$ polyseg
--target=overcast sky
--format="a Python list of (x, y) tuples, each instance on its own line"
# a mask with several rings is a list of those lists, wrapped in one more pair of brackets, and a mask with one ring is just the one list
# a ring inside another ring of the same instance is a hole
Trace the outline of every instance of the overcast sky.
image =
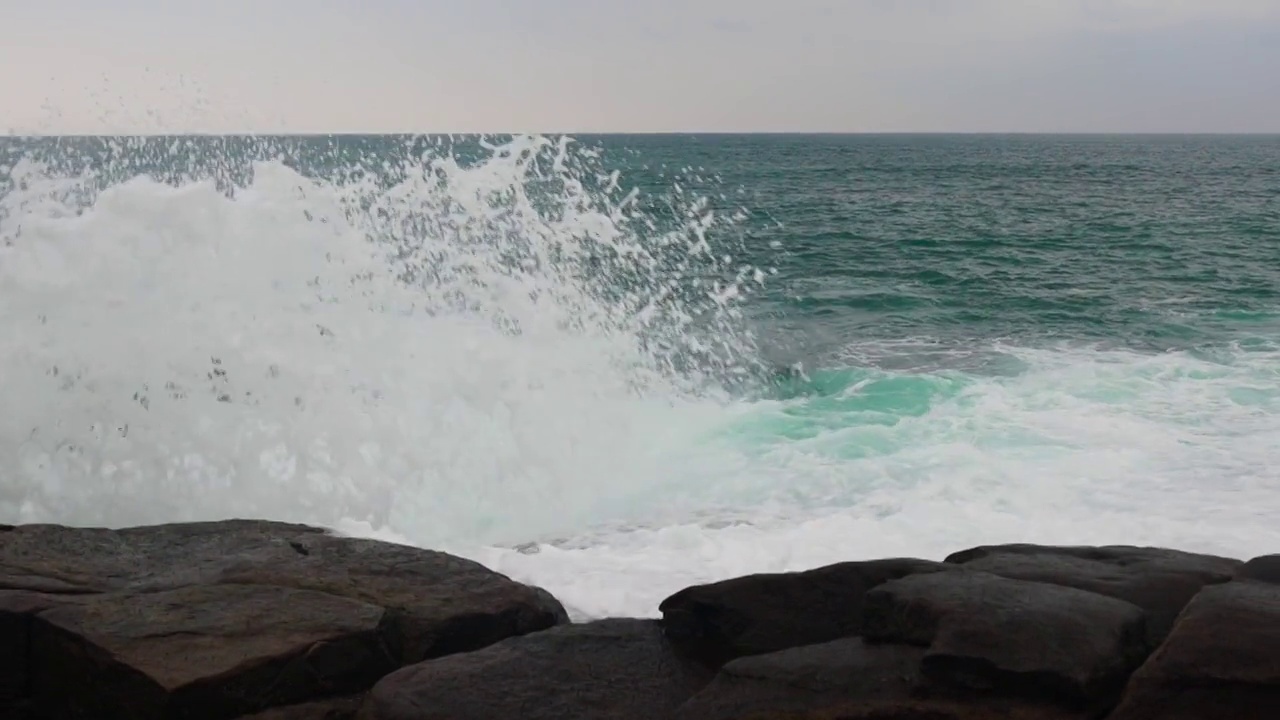
[(0, 129), (28, 133), (88, 132), (891, 131), (1280, 132), (1280, 0), (0, 0), (6, 36), (0, 47)]

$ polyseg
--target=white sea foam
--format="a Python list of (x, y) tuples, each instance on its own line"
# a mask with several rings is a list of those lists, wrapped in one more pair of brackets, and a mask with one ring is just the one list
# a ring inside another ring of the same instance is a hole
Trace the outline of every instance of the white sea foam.
[[(984, 543), (1147, 544), (1244, 557), (1276, 552), (1280, 539), (1274, 508), (1280, 507), (1280, 473), (1272, 440), (1280, 433), (1280, 352), (1240, 353), (1226, 365), (1174, 354), (1147, 357), (1132, 353), (1004, 348), (1017, 353), (1030, 369), (1015, 377), (977, 381), (918, 417), (905, 419), (871, 439), (881, 451), (849, 457), (848, 447), (868, 443), (869, 428), (836, 428), (807, 441), (784, 443), (738, 471), (755, 473), (788, 490), (797, 501), (786, 507), (760, 505), (744, 522), (717, 528), (683, 522), (594, 536), (567, 547), (544, 546), (535, 555), (491, 548), (477, 557), (513, 576), (541, 582), (587, 616), (621, 612), (652, 615), (659, 600), (686, 585), (748, 573), (798, 570), (844, 560), (908, 555), (938, 559), (959, 549)], [(763, 402), (749, 414), (779, 413), (783, 408)], [(725, 481), (726, 501), (742, 488)]]
[[(690, 199), (686, 224), (660, 233), (622, 190), (607, 196), (587, 189), (593, 177), (581, 151), (537, 138), (521, 138), (471, 167), (441, 154), (389, 189), (305, 177), (277, 161), (257, 164), (251, 183), (229, 196), (207, 181), (169, 186), (141, 176), (94, 191), (92, 178), (64, 178), (28, 160), (17, 164), (0, 209), (0, 521), (121, 525), (234, 516), (295, 520), (462, 553), (553, 591), (581, 616), (653, 615), (662, 596), (691, 583), (752, 572), (798, 569), (848, 559), (901, 555), (934, 557), (981, 542), (1147, 543), (1244, 556), (1280, 549), (1280, 474), (1273, 444), (1280, 430), (1280, 351), (1266, 347), (1228, 349), (1214, 360), (1179, 352), (1156, 355), (1082, 348), (989, 348), (1015, 358), (1023, 370), (1006, 376), (869, 374), (837, 398), (853, 403), (884, 386), (890, 410), (814, 400), (734, 400), (714, 382), (753, 362), (734, 307), (760, 279), (754, 269), (723, 264), (700, 245), (713, 211)], [(537, 199), (530, 188), (549, 181), (555, 194)]]

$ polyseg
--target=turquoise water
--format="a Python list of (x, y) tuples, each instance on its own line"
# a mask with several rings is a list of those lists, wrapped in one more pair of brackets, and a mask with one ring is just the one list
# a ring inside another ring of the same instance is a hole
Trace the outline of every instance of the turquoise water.
[(876, 555), (936, 556), (972, 543), (1001, 541), (1168, 544), (1244, 557), (1279, 547), (1280, 327), (1280, 136), (606, 136), (560, 139), (335, 137), (0, 140), (0, 386), (8, 406), (0, 427), (0, 522), (43, 520), (110, 525), (248, 514), (292, 519), (458, 551), (546, 585), (584, 614), (649, 614), (660, 594), (696, 580)]

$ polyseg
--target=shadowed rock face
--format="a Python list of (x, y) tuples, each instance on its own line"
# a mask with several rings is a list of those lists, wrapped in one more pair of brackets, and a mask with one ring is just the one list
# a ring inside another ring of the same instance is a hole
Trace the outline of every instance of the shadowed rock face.
[(680, 657), (665, 639), (656, 621), (618, 619), (566, 626), (507, 640), (479, 651), (432, 660), (392, 673), (375, 686), (360, 716), (362, 720), (495, 720), (502, 717), (525, 720), (649, 720), (669, 717), (710, 678), (710, 671)]
[(936, 685), (953, 690), (989, 691), (1051, 703), (1073, 710), (1107, 707), (1113, 703), (1129, 673), (1139, 665), (1145, 655), (1143, 611), (1130, 603), (1077, 589), (1042, 583), (1014, 580), (975, 571), (913, 576), (890, 582), (869, 592), (865, 601), (864, 634), (868, 640), (926, 647), (921, 670)]
[(31, 688), (29, 667), (32, 616), (57, 605), (57, 598), (24, 591), (0, 590), (0, 717), (6, 707), (15, 707), (29, 698)]
[(794, 648), (765, 655), (740, 658), (725, 665), (711, 684), (679, 709), (676, 720), (802, 719), (879, 720), (990, 720), (1080, 720), (1088, 715), (1047, 704), (988, 693), (959, 697), (932, 690), (921, 670), (924, 649), (910, 645), (866, 643), (862, 638), (848, 638), (823, 644)]
[(677, 717), (683, 720), (717, 720), (756, 716), (781, 717), (846, 710), (856, 702), (868, 709), (884, 710), (910, 699), (913, 689), (921, 680), (920, 665), (923, 649), (904, 645), (870, 645), (855, 636), (825, 643), (793, 648), (768, 654), (738, 658), (724, 666), (710, 685), (680, 708)]
[(930, 573), (953, 569), (945, 564), (913, 559), (892, 559), (838, 564), (803, 572), (753, 575), (685, 589), (662, 601), (663, 624), (669, 637), (686, 652), (716, 666), (732, 659), (859, 635), (861, 631), (863, 599), (868, 590), (888, 581), (918, 573)]
[(333, 698), (300, 704), (278, 707), (243, 717), (243, 720), (354, 720), (364, 699), (363, 695)]
[(1237, 579), (1252, 580), (1273, 584), (1280, 585), (1280, 555), (1269, 555), (1256, 558), (1247, 562), (1237, 570)]
[(56, 718), (230, 718), (269, 708), (361, 692), (396, 667), (434, 657), (481, 648), (508, 637), (567, 622), (563, 607), (544, 591), (516, 583), (473, 562), (445, 554), (382, 542), (334, 537), (314, 528), (273, 522), (229, 521), (114, 530), (25, 525), (0, 533), (0, 638), (0, 703), (31, 705)]
[(1234, 720), (1273, 720), (1280, 717), (1280, 586), (1250, 580), (1207, 588), (1197, 595), (1182, 613), (1164, 645), (1133, 675), (1119, 708), (1110, 716), (1116, 720), (1197, 720), (1201, 718), (1230, 718)]

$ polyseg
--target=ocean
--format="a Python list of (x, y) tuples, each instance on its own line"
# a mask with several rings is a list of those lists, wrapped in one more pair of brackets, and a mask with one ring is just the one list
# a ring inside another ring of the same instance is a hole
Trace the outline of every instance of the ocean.
[(655, 616), (660, 599), (687, 585), (754, 572), (803, 569), (845, 560), (898, 556), (934, 558), (980, 543), (1154, 544), (1245, 558), (1280, 549), (1280, 136), (653, 135), (556, 137), (367, 136), (0, 139), (0, 521), (116, 526), (233, 517), (290, 520), (457, 553), (552, 591), (578, 617)]

